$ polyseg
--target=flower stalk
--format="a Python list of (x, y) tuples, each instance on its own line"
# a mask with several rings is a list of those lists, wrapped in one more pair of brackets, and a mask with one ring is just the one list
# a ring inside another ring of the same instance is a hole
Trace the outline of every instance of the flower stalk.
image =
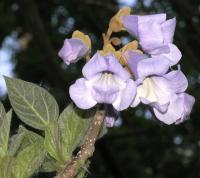
[(62, 171), (59, 172), (55, 178), (73, 178), (78, 174), (80, 170), (85, 164), (88, 159), (93, 155), (95, 148), (95, 143), (97, 139), (103, 124), (104, 118), (104, 111), (97, 111), (95, 115), (94, 119), (88, 132), (88, 134), (84, 144), (81, 147), (79, 151), (76, 156), (73, 157), (70, 162), (67, 162), (67, 163), (62, 170)]

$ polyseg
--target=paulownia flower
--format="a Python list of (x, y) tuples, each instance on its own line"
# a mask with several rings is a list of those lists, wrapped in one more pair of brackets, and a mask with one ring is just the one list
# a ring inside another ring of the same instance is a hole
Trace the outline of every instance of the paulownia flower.
[(83, 34), (82, 32), (76, 31), (73, 34), (71, 39), (65, 39), (63, 46), (60, 51), (59, 50), (58, 56), (63, 59), (63, 60), (68, 66), (70, 63), (74, 63), (76, 62), (81, 58), (85, 56), (90, 50), (91, 46), (91, 44), (90, 40), (88, 36)]
[[(128, 60), (129, 67), (136, 79), (142, 81), (142, 83), (138, 85), (137, 90), (137, 94), (135, 99), (131, 106), (133, 107), (137, 106), (140, 102), (144, 104), (147, 104), (151, 106), (157, 118), (161, 121), (167, 124), (178, 123), (183, 121), (190, 113), (192, 109), (195, 99), (191, 96), (185, 93), (184, 93), (188, 86), (188, 82), (184, 74), (179, 70), (181, 69), (176, 70), (166, 73), (167, 69), (167, 61), (160, 59), (156, 59), (152, 58), (144, 59), (145, 55), (129, 51), (125, 54)], [(142, 77), (142, 80), (139, 79)]]
[(105, 107), (105, 112), (104, 125), (107, 127), (113, 127), (115, 123), (115, 121), (119, 118), (120, 114), (120, 112), (114, 109), (112, 105), (108, 104), (106, 104)]
[(125, 109), (129, 107), (135, 97), (136, 93), (136, 86), (135, 82), (131, 79), (131, 75), (126, 71), (118, 61), (113, 54), (109, 54), (104, 56), (97, 52), (83, 68), (82, 71), (84, 78), (77, 79), (74, 84), (70, 86), (69, 92), (72, 99), (76, 105), (80, 108), (84, 109), (88, 109), (94, 106), (98, 103), (102, 103), (111, 104), (116, 110), (120, 111)]
[(123, 21), (123, 23), (128, 32), (129, 32), (136, 37), (139, 41), (139, 43), (144, 51), (149, 54), (153, 56), (161, 55), (167, 57), (169, 61), (171, 66), (177, 64), (179, 60), (180, 60), (182, 56), (181, 53), (177, 47), (173, 44), (172, 45), (176, 23), (176, 19), (174, 18), (167, 20), (166, 19), (166, 14), (157, 14), (155, 15), (143, 15), (145, 16), (130, 15), (122, 17)]

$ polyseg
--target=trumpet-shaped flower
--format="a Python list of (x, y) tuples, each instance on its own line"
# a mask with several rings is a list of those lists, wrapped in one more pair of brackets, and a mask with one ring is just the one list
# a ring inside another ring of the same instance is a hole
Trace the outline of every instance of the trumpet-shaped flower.
[(144, 51), (149, 54), (153, 56), (161, 55), (167, 57), (169, 61), (171, 66), (177, 64), (179, 60), (180, 60), (182, 56), (181, 53), (177, 47), (173, 44), (172, 45), (176, 23), (176, 19), (174, 18), (167, 20), (166, 19), (166, 14), (157, 14), (155, 15), (146, 15), (142, 16), (132, 15), (124, 16), (123, 19), (123, 23), (126, 29), (139, 40), (139, 43)]
[(98, 103), (103, 103), (112, 104), (115, 109), (119, 111), (123, 110), (129, 107), (135, 97), (136, 93), (136, 84), (131, 78), (130, 74), (124, 69), (112, 53), (105, 56), (102, 56), (98, 51), (83, 68), (82, 72), (84, 77), (79, 79), (72, 85), (71, 85), (69, 90), (71, 98), (78, 107), (84, 109), (88, 109), (92, 107)]
[(74, 63), (76, 62), (81, 58), (85, 56), (90, 50), (91, 46), (91, 42), (89, 37), (83, 33), (79, 31), (75, 31), (73, 34), (71, 39), (65, 39), (63, 46), (59, 52), (58, 51), (58, 56), (63, 59), (63, 60), (68, 66), (70, 63)]
[(60, 51), (59, 50), (58, 56), (63, 59), (66, 64), (69, 65), (70, 63), (74, 63), (78, 61), (81, 58), (89, 51), (89, 48), (84, 44), (82, 40), (74, 38), (70, 39), (65, 39), (64, 44)]
[[(180, 69), (172, 71), (166, 74), (165, 73), (167, 70), (166, 63), (161, 60), (157, 59), (155, 63), (154, 58), (144, 59), (145, 55), (135, 53), (128, 51), (127, 55), (129, 67), (133, 74), (140, 82), (137, 88), (137, 94), (135, 99), (131, 106), (133, 107), (137, 106), (140, 102), (144, 104), (147, 104), (151, 106), (157, 118), (161, 121), (167, 124), (177, 123), (182, 121), (190, 114), (192, 107), (194, 103), (194, 98), (188, 94), (184, 93), (188, 86), (188, 82), (186, 78)], [(142, 80), (139, 78), (142, 77)]]

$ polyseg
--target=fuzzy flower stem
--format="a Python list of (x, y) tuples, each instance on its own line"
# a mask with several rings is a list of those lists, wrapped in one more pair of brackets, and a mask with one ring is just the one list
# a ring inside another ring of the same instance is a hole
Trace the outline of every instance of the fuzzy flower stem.
[(75, 157), (73, 157), (71, 161), (66, 164), (61, 172), (59, 172), (55, 178), (73, 178), (77, 175), (81, 168), (82, 167), (83, 167), (87, 160), (93, 155), (95, 148), (95, 143), (98, 137), (100, 130), (101, 130), (104, 119), (104, 112), (102, 111), (97, 111), (95, 115), (95, 117), (89, 131), (89, 133), (86, 139), (84, 144), (81, 147), (79, 151)]

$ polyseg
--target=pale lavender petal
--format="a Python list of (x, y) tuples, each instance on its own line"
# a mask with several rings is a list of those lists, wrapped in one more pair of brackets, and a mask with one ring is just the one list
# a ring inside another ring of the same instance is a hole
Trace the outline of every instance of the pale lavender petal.
[(87, 53), (89, 49), (86, 46), (80, 39), (75, 39), (71, 38), (73, 39), (66, 39), (64, 42), (64, 44), (60, 51), (58, 52), (58, 56), (63, 59), (66, 64), (69, 65), (70, 63), (74, 63), (82, 57)]
[(136, 78), (138, 78), (138, 74), (137, 70), (138, 64), (142, 59), (145, 59), (149, 57), (146, 55), (135, 52), (128, 50), (130, 51), (125, 52), (125, 56), (127, 60), (128, 64), (129, 67), (131, 71), (135, 77)]
[(139, 16), (138, 17), (139, 21), (138, 19), (139, 23), (145, 23), (151, 21), (158, 23), (163, 23), (166, 19), (166, 14), (164, 13), (160, 14), (156, 14)]
[(139, 105), (140, 103), (140, 97), (137, 93), (136, 91), (136, 95), (135, 98), (131, 104), (130, 106), (134, 108), (135, 107)]
[(123, 16), (122, 19), (124, 27), (126, 28), (128, 32), (134, 36), (136, 36), (138, 39), (138, 16), (134, 15), (129, 15), (127, 16)]
[(123, 24), (124, 26), (127, 30), (127, 31), (138, 38), (139, 37), (138, 30), (138, 26), (142, 23), (148, 23), (150, 21), (157, 23), (163, 23), (166, 19), (166, 14), (156, 14), (154, 15), (147, 15), (141, 16), (133, 15), (129, 15), (122, 17)]
[(82, 109), (88, 109), (92, 107), (98, 103), (93, 99), (91, 95), (91, 91), (86, 82), (88, 82), (83, 78), (81, 78), (77, 80), (76, 81), (73, 85), (70, 86), (69, 90), (70, 96), (71, 98), (78, 107)]
[(69, 60), (68, 57), (69, 56), (72, 54), (73, 54), (73, 52), (71, 44), (70, 44), (68, 39), (67, 38), (64, 42), (64, 45), (63, 46), (58, 53), (58, 56), (63, 59), (66, 64), (69, 65), (70, 64), (70, 60), (73, 60), (77, 58), (71, 57), (73, 58)]
[(178, 95), (173, 95), (172, 97), (171, 95), (170, 105), (169, 103), (168, 109), (167, 111), (163, 113), (164, 112), (160, 112), (155, 108), (153, 109), (156, 116), (160, 121), (164, 123), (169, 125), (174, 123), (179, 119), (180, 119), (184, 110), (183, 105), (183, 100), (182, 98), (177, 96)]
[(176, 46), (176, 45), (169, 43), (168, 46), (170, 50), (169, 49), (170, 52), (165, 54), (161, 54), (164, 56), (168, 58), (170, 63), (170, 66), (176, 65), (179, 61), (181, 59), (182, 55), (180, 51)]
[(129, 51), (125, 53), (125, 55), (127, 59), (128, 65), (131, 71), (137, 80), (137, 83), (141, 83), (146, 77), (154, 75), (164, 75), (169, 69), (169, 59), (163, 56), (155, 56), (151, 58), (147, 58), (147, 56), (143, 54), (136, 53), (136, 52)]
[(77, 38), (71, 38), (73, 39), (69, 39), (69, 43), (70, 42), (73, 49), (73, 52), (79, 54), (76, 56), (81, 57), (82, 57), (88, 52), (89, 48), (85, 45), (83, 41)]
[(154, 112), (157, 118), (161, 121), (167, 124), (177, 123), (176, 124), (183, 122), (190, 114), (195, 101), (194, 97), (191, 96), (185, 93), (182, 93), (178, 95), (173, 95), (171, 98), (170, 104), (167, 111), (163, 113), (161, 112), (160, 112), (154, 108)]
[(169, 102), (164, 104), (159, 104), (159, 102), (152, 102), (146, 99), (147, 98), (140, 97), (140, 101), (144, 104), (151, 106), (151, 107), (156, 109), (161, 112), (166, 112), (168, 108), (169, 104)]
[(136, 86), (135, 82), (131, 79), (129, 79), (126, 84), (125, 88), (121, 90), (117, 98), (113, 103), (113, 107), (118, 111), (121, 111), (128, 108), (133, 101), (136, 95)]
[(172, 43), (173, 41), (174, 34), (176, 25), (176, 18), (171, 18), (173, 19), (170, 19), (166, 21), (162, 24), (161, 25), (163, 33), (164, 39), (164, 43)]
[(136, 97), (134, 101), (131, 106), (134, 107), (138, 105), (140, 101), (144, 104), (147, 104), (158, 109), (158, 110), (163, 112), (166, 111), (168, 105), (170, 100), (170, 96), (171, 94), (169, 88), (169, 84), (167, 80), (162, 77), (153, 77), (149, 78), (146, 78), (141, 85), (137, 86), (137, 92)]
[(169, 53), (170, 51), (170, 49), (168, 45), (164, 44), (160, 46), (158, 46), (160, 47), (153, 50), (151, 50), (149, 54), (153, 57), (155, 55), (159, 55), (165, 53)]
[(184, 113), (183, 111), (182, 116), (178, 121), (177, 119), (176, 124), (178, 124), (182, 122), (186, 119), (187, 119), (187, 118), (190, 114), (192, 110), (193, 106), (195, 102), (195, 98), (192, 96), (186, 93), (182, 93), (181, 95), (180, 93), (180, 97), (182, 97), (184, 101), (184, 107), (183, 105), (184, 109)]
[(103, 56), (98, 52), (85, 64), (85, 65), (82, 70), (83, 75), (88, 79), (90, 79), (94, 77), (96, 75), (102, 72), (107, 70), (107, 64)]
[(129, 78), (130, 78), (130, 74), (125, 70), (115, 57), (111, 54), (108, 55), (104, 57), (98, 52), (97, 52), (83, 68), (82, 72), (84, 76), (88, 79), (89, 79), (102, 72), (110, 72), (114, 74), (119, 76), (121, 79), (125, 81), (126, 80)]
[(92, 97), (99, 103), (106, 103), (111, 104), (116, 98), (119, 92), (119, 87), (117, 82), (112, 74), (108, 73), (102, 73), (100, 77), (93, 83), (92, 90)]
[(175, 70), (173, 71), (172, 71), (168, 73), (163, 76), (166, 80), (168, 80), (171, 91), (175, 93), (181, 93), (185, 91), (187, 89), (188, 85), (188, 81), (184, 74), (179, 70)]
[[(161, 105), (169, 103), (170, 99), (170, 97), (173, 93), (174, 95), (174, 90), (172, 93), (172, 90), (171, 90), (169, 81), (165, 79), (165, 78), (161, 76), (162, 77), (158, 76), (153, 76), (155, 77), (151, 77), (150, 80), (151, 84), (148, 84), (152, 86), (149, 86), (149, 91), (146, 92), (150, 95), (152, 95), (151, 92), (153, 92), (156, 99), (154, 101), (158, 102)], [(150, 96), (149, 98), (151, 98)]]
[(107, 70), (115, 75), (116, 75), (121, 78), (124, 82), (125, 81), (131, 77), (127, 70), (125, 70), (116, 58), (112, 55), (107, 55), (109, 56), (106, 56), (105, 60), (106, 60), (108, 68)]
[(159, 47), (163, 44), (164, 40), (163, 37), (163, 33), (160, 24), (156, 23), (152, 21), (149, 21), (145, 23), (141, 23), (138, 27), (139, 44), (140, 44), (143, 50), (149, 53), (152, 52), (150, 51)]
[(156, 56), (151, 58), (141, 60), (138, 64), (137, 69), (138, 79), (141, 80), (142, 80), (149, 76), (156, 75), (161, 76), (159, 75), (164, 75), (169, 69), (169, 62), (167, 58), (165, 57), (160, 56)]

